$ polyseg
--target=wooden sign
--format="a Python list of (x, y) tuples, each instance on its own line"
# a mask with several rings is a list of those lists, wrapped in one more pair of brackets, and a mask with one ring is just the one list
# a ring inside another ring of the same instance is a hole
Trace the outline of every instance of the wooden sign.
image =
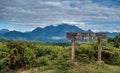
[(71, 53), (72, 51), (71, 56), (71, 62), (74, 66), (75, 58), (75, 40), (98, 40), (99, 45), (98, 46), (98, 60), (97, 62), (100, 66), (101, 64), (101, 54), (102, 48), (101, 41), (102, 39), (106, 39), (106, 34), (104, 33), (94, 33), (90, 32), (92, 33), (88, 32), (79, 32), (81, 33), (73, 32), (67, 32), (66, 35), (67, 39), (71, 40), (71, 50), (72, 48)]
[(86, 33), (81, 32), (83, 33), (79, 32), (81, 33), (73, 32), (67, 32), (67, 39), (72, 40), (97, 40), (98, 38), (102, 39), (106, 39), (106, 37), (105, 33), (93, 33), (91, 32), (92, 33), (87, 32), (89, 33), (85, 32)]

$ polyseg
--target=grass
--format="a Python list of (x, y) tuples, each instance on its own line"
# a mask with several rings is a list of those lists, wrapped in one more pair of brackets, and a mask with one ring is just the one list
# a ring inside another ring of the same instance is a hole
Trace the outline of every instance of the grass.
[(52, 68), (47, 66), (43, 67), (36, 68), (24, 71), (20, 72), (21, 73), (120, 73), (120, 66), (110, 65), (104, 64), (100, 66), (96, 64), (80, 64), (78, 65), (77, 65), (67, 68), (67, 70), (57, 68), (57, 67)]

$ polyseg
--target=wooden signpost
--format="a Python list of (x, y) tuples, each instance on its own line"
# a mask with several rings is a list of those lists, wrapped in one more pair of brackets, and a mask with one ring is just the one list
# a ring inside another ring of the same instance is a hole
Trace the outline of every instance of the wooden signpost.
[(91, 33), (93, 32), (89, 33), (85, 32), (83, 33), (79, 32), (81, 33), (73, 32), (67, 32), (66, 35), (67, 39), (70, 40), (71, 40), (72, 47), (71, 45), (72, 52), (71, 50), (72, 54), (71, 59), (71, 63), (74, 64), (75, 60), (75, 40), (98, 40), (99, 45), (98, 46), (98, 59), (97, 63), (100, 64), (101, 64), (101, 54), (102, 48), (101, 41), (104, 39), (106, 39), (106, 34), (104, 33)]

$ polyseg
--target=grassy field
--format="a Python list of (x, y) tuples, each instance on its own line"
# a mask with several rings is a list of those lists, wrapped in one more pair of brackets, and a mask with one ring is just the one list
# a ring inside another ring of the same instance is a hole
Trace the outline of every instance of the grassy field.
[(120, 66), (110, 65), (105, 64), (100, 66), (95, 64), (94, 65), (92, 64), (80, 64), (82, 65), (78, 65), (71, 67), (69, 67), (66, 71), (65, 69), (53, 68), (46, 66), (38, 68), (31, 69), (24, 71), (20, 71), (22, 72), (18, 71), (21, 73), (120, 73)]

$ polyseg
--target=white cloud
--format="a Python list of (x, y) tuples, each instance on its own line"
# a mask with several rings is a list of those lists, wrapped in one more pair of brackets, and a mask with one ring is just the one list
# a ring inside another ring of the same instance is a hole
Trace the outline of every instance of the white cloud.
[(59, 37), (55, 36), (50, 39), (53, 39), (57, 40), (64, 39), (66, 38), (64, 37)]
[(73, 22), (67, 21), (62, 21), (62, 23), (71, 24), (69, 25), (74, 25), (85, 30), (91, 29), (88, 27), (90, 26), (88, 26), (83, 22), (77, 22), (73, 21), (75, 22), (71, 21)]
[(53, 6), (62, 6), (62, 3), (60, 2), (56, 2), (49, 1), (45, 2), (45, 4)]
[[(11, 24), (33, 26), (39, 27), (37, 26), (43, 27), (54, 24), (55, 26), (58, 23), (62, 23), (63, 21), (67, 22), (65, 23), (74, 24), (78, 26), (83, 28), (84, 29), (88, 29), (94, 27), (96, 27), (96, 28), (93, 29), (97, 31), (97, 26), (101, 26), (101, 23), (105, 23), (103, 24), (110, 26), (109, 24), (105, 24), (108, 22), (115, 23), (117, 23), (117, 25), (120, 25), (120, 6), (114, 4), (113, 5), (111, 0), (109, 1), (101, 2), (93, 3), (93, 1), (91, 0), (56, 0), (51, 1), (49, 0), (28, 0), (30, 1), (24, 0), (0, 0), (0, 7), (3, 9), (0, 9), (0, 21), (2, 22), (6, 22)], [(95, 22), (98, 24), (93, 25), (85, 23), (87, 22), (91, 22), (91, 23)], [(104, 4), (110, 5), (106, 3), (110, 3), (114, 6), (109, 7)], [(74, 22), (80, 20), (82, 22)], [(118, 31), (120, 31), (119, 29)], [(102, 4), (104, 5), (101, 5)]]

